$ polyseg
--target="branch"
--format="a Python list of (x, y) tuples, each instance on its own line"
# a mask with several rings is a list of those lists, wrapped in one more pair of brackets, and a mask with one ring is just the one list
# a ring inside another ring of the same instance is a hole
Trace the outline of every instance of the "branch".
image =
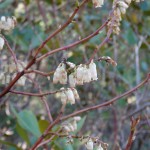
[(71, 48), (79, 44), (86, 42), (93, 37), (99, 34), (99, 30), (100, 32), (107, 24), (109, 20), (108, 18), (103, 24), (103, 25), (96, 30), (96, 31), (85, 38), (84, 38), (81, 40), (75, 42), (66, 46), (58, 48), (46, 53), (47, 54), (42, 55), (41, 57), (37, 58), (36, 62), (39, 62), (43, 59), (51, 55), (60, 51), (67, 50), (70, 48)]
[(148, 82), (150, 78), (150, 74), (148, 74), (147, 78), (142, 82), (132, 89), (126, 92), (121, 95), (114, 98), (102, 104), (101, 104), (87, 108), (77, 111), (69, 115), (62, 117), (61, 120), (65, 120), (71, 117), (78, 115), (82, 113), (87, 112), (91, 110), (99, 109), (99, 108), (108, 106), (112, 104), (119, 99), (128, 95), (132, 93), (141, 87)]
[(18, 66), (17, 65), (18, 61), (15, 54), (11, 48), (6, 38), (3, 36), (3, 38), (7, 47), (7, 48), (10, 52), (14, 60), (14, 62), (16, 66), (16, 70), (18, 71)]
[(132, 117), (131, 120), (131, 129), (130, 134), (128, 140), (128, 142), (126, 146), (125, 150), (130, 150), (135, 137), (134, 137), (136, 129), (136, 127), (138, 124), (140, 120), (140, 117), (136, 118), (135, 121)]
[(150, 73), (149, 73), (146, 79), (142, 82), (132, 89), (126, 92), (121, 95), (114, 98), (110, 100), (109, 101), (102, 104), (101, 104), (87, 108), (77, 111), (71, 114), (60, 118), (61, 117), (57, 117), (57, 119), (51, 124), (50, 124), (43, 134), (37, 141), (30, 150), (35, 150), (38, 145), (42, 142), (44, 138), (53, 127), (54, 126), (60, 122), (60, 121), (67, 120), (67, 119), (80, 114), (85, 112), (89, 112), (87, 111), (98, 109), (102, 107), (102, 108), (106, 106), (108, 106), (112, 104), (116, 101), (123, 97), (124, 97), (132, 93), (144, 85), (149, 81), (150, 77)]
[(87, 2), (88, 2), (88, 0), (84, 0), (81, 4), (82, 5), (80, 5), (75, 9), (73, 13), (69, 18), (65, 24), (63, 25), (48, 37), (41, 45), (42, 46), (38, 46), (40, 47), (36, 50), (36, 53), (34, 57), (36, 57), (44, 46), (45, 46), (46, 43), (56, 35), (69, 25), (72, 21), (74, 17), (81, 7)]

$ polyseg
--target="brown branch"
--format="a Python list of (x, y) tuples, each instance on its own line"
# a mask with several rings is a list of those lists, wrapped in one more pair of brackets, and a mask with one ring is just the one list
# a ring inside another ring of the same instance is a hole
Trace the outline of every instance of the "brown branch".
[(70, 48), (72, 48), (77, 45), (82, 43), (86, 42), (93, 37), (99, 34), (99, 31), (103, 29), (107, 24), (109, 20), (108, 18), (103, 24), (103, 25), (96, 30), (96, 31), (85, 38), (84, 38), (81, 40), (75, 42), (66, 46), (58, 48), (49, 52), (48, 52), (40, 57), (38, 58), (37, 58), (36, 62), (39, 62), (43, 59), (51, 55), (60, 51), (67, 50)]
[(57, 92), (61, 92), (61, 90), (59, 90), (52, 92), (38, 93), (22, 92), (22, 91), (9, 90), (10, 93), (12, 93), (20, 95), (32, 96), (41, 97), (52, 94), (56, 94)]
[(35, 57), (36, 57), (45, 45), (47, 42), (60, 32), (68, 26), (72, 21), (74, 17), (81, 7), (87, 2), (88, 2), (88, 0), (84, 0), (81, 4), (81, 5), (76, 8), (73, 13), (69, 18), (65, 24), (63, 25), (48, 37), (41, 45), (36, 51)]
[(3, 38), (7, 47), (7, 48), (10, 52), (14, 60), (14, 62), (16, 66), (16, 70), (18, 71), (18, 66), (17, 65), (18, 61), (15, 54), (9, 44), (6, 38), (3, 36)]
[(13, 86), (19, 79), (20, 77), (24, 75), (25, 71), (26, 70), (27, 70), (35, 63), (36, 59), (36, 57), (41, 50), (50, 39), (51, 39), (64, 29), (71, 23), (74, 17), (81, 7), (87, 2), (88, 2), (88, 0), (84, 0), (81, 4), (81, 5), (76, 8), (71, 16), (67, 21), (62, 27), (58, 29), (47, 38), (39, 47), (36, 51), (36, 53), (32, 60), (31, 60), (23, 71), (18, 73), (16, 76), (9, 84), (0, 94), (0, 101), (2, 97), (9, 92), (9, 91)]
[(60, 122), (60, 121), (67, 120), (69, 118), (73, 117), (82, 113), (87, 112), (91, 110), (93, 110), (105, 107), (106, 106), (108, 106), (112, 104), (116, 101), (123, 97), (124, 97), (132, 93), (144, 85), (149, 81), (150, 77), (150, 73), (149, 73), (146, 79), (142, 82), (132, 89), (126, 92), (121, 95), (114, 98), (110, 100), (109, 101), (102, 104), (101, 104), (87, 108), (77, 111), (71, 114), (60, 118), (59, 116), (52, 124), (49, 125), (49, 126), (45, 131), (44, 133), (37, 141), (30, 150), (35, 150), (37, 146), (41, 143), (44, 138), (52, 128), (54, 126)]
[(147, 78), (142, 82), (132, 89), (114, 98), (102, 104), (101, 104), (87, 108), (77, 111), (69, 115), (62, 117), (61, 120), (65, 120), (69, 118), (80, 114), (88, 111), (97, 109), (108, 106), (112, 104), (119, 99), (128, 95), (132, 93), (141, 87), (148, 82), (150, 78), (150, 74), (148, 74)]
[(33, 73), (38, 74), (44, 76), (49, 76), (55, 73), (53, 72), (55, 71), (52, 71), (48, 73), (39, 71), (40, 70), (29, 70), (25, 71), (25, 74)]
[(131, 129), (130, 134), (128, 140), (128, 142), (126, 146), (125, 150), (130, 150), (135, 137), (134, 134), (135, 136), (136, 127), (138, 124), (140, 120), (140, 117), (136, 118), (135, 121), (132, 117), (131, 120)]

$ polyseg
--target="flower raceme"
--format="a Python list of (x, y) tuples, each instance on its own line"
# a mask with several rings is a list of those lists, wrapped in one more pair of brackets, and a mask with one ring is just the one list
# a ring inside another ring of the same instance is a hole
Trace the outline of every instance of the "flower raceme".
[(0, 20), (0, 32), (2, 30), (7, 31), (11, 31), (13, 28), (14, 30), (14, 28), (16, 24), (16, 18), (14, 17), (8, 17), (2, 16)]
[[(71, 70), (71, 73), (70, 73), (68, 78), (69, 80), (70, 87), (75, 87), (77, 85), (83, 85), (84, 83), (88, 83), (94, 80), (95, 80), (99, 79), (97, 77), (97, 72), (96, 65), (93, 61), (93, 59), (89, 65), (85, 65), (81, 64), (77, 66), (74, 66), (76, 65), (70, 62), (66, 62), (66, 64), (63, 63), (63, 62), (59, 64), (54, 74), (53, 79), (53, 83), (55, 84), (59, 83), (63, 84), (67, 84), (67, 75), (68, 70)], [(67, 70), (68, 65), (69, 67)]]
[(77, 130), (77, 122), (81, 120), (81, 117), (79, 116), (75, 116), (77, 117), (73, 117), (69, 122), (64, 122), (66, 123), (62, 124), (63, 133), (64, 132), (67, 134), (71, 132), (75, 132), (73, 131)]
[[(120, 21), (122, 20), (122, 16), (120, 15), (124, 15), (126, 12), (126, 11), (130, 4), (132, 2), (132, 0), (117, 0), (119, 1), (114, 1), (113, 6), (114, 12), (112, 13), (114, 13), (113, 17), (110, 18), (110, 20), (107, 25), (109, 27), (107, 28), (112, 28), (113, 32), (114, 33), (118, 35), (120, 32)], [(133, 1), (138, 2), (140, 2), (140, 0), (133, 0)]]

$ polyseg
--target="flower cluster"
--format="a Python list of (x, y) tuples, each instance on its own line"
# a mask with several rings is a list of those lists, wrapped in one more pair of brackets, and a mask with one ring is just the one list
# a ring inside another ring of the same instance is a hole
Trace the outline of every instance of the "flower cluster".
[(77, 122), (81, 120), (81, 117), (79, 116), (75, 116), (77, 117), (73, 117), (73, 119), (72, 119), (68, 122), (66, 122), (62, 124), (62, 128), (63, 132), (65, 132), (67, 134), (71, 132), (75, 132), (73, 131), (77, 130)]
[(0, 39), (0, 50), (2, 50), (5, 42), (4, 41), (4, 40), (1, 36)]
[(94, 7), (97, 8), (102, 6), (104, 2), (104, 0), (92, 0)]
[[(85, 145), (85, 146), (87, 150), (93, 150), (94, 149), (99, 150), (103, 150), (103, 147), (102, 147), (100, 142), (99, 142), (97, 138), (96, 141), (89, 137), (84, 139), (82, 137), (81, 141), (86, 144)], [(95, 144), (97, 145), (94, 145)]]
[[(91, 81), (99, 79), (97, 78), (97, 74), (96, 65), (92, 60), (90, 64), (89, 65), (85, 65), (81, 64), (78, 66), (74, 66), (76, 65), (70, 62), (63, 63), (63, 62), (59, 64), (54, 74), (53, 79), (53, 83), (56, 84), (56, 83), (67, 84), (67, 80), (69, 77), (69, 81), (70, 87), (75, 87), (77, 85), (83, 85), (83, 83), (87, 83)], [(68, 75), (67, 71), (70, 70), (71, 70), (71, 73), (70, 73), (68, 78), (67, 73)], [(68, 66), (68, 70), (67, 68)]]
[[(107, 25), (108, 25), (109, 28), (112, 28), (113, 32), (114, 33), (118, 35), (120, 32), (120, 26), (119, 28), (120, 24), (121, 19), (122, 21), (122, 16), (120, 15), (124, 14), (123, 15), (127, 12), (126, 11), (130, 4), (132, 0), (120, 0), (118, 1), (116, 2), (115, 0), (113, 4), (114, 13), (113, 11), (113, 16), (110, 20)], [(135, 0), (136, 2), (140, 2), (140, 0)]]
[[(8, 64), (10, 65), (4, 63), (3, 66), (3, 70), (1, 74), (0, 75), (0, 80), (2, 84), (8, 84), (11, 80), (15, 78), (16, 74), (16, 67), (15, 63)], [(22, 76), (16, 83), (16, 85), (23, 86), (25, 85), (26, 77)], [(22, 71), (23, 69), (26, 65), (26, 63), (19, 60), (18, 61), (19, 63), (17, 65), (18, 71)]]
[(8, 17), (2, 16), (0, 20), (0, 32), (2, 30), (7, 31), (11, 31), (13, 28), (14, 30), (14, 28), (16, 24), (16, 18), (14, 17)]
[(75, 104), (75, 99), (79, 100), (80, 99), (77, 91), (75, 88), (66, 88), (68, 89), (61, 88), (61, 101), (63, 105), (66, 105), (68, 103), (72, 104), (70, 105)]

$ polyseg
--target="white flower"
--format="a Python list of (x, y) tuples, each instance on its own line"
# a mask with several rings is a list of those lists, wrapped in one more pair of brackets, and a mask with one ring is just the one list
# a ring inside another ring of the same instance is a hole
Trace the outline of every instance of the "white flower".
[(5, 42), (4, 41), (4, 40), (1, 36), (0, 39), (0, 50), (2, 50)]
[(124, 14), (126, 13), (126, 8), (122, 7), (119, 8), (121, 13)]
[(1, 19), (2, 22), (5, 22), (6, 21), (6, 17), (4, 16), (2, 16)]
[(70, 68), (74, 68), (76, 65), (75, 64), (70, 62), (66, 62), (67, 64), (67, 66), (68, 64)]
[(71, 73), (69, 76), (69, 81), (70, 87), (75, 87), (76, 85), (76, 78), (74, 73)]
[(80, 98), (78, 93), (76, 89), (74, 88), (72, 88), (72, 91), (74, 95), (75, 99), (79, 100)]
[(11, 17), (6, 18), (5, 16), (2, 16), (0, 22), (0, 30), (10, 31), (10, 30), (14, 29), (16, 22), (16, 18), (15, 17), (9, 18)]
[(66, 105), (67, 101), (67, 96), (63, 90), (61, 93), (61, 97), (60, 95), (61, 99), (61, 101), (63, 105)]
[(58, 72), (56, 71), (55, 70), (53, 77), (53, 83), (56, 84), (59, 82), (60, 76)]
[(83, 81), (84, 69), (82, 66), (83, 65), (79, 65), (76, 71), (77, 83), (79, 85), (83, 85)]
[(91, 81), (91, 73), (89, 69), (85, 66), (84, 68), (83, 77), (83, 82), (88, 83)]
[(65, 93), (67, 96), (67, 102), (69, 102), (71, 104), (75, 104), (75, 98), (73, 93), (71, 89), (68, 88), (65, 92)]
[(73, 121), (72, 125), (75, 131), (76, 129), (77, 131), (77, 122), (75, 121)]
[(103, 5), (104, 1), (105, 0), (92, 0), (95, 8), (100, 7)]
[(129, 7), (126, 3), (122, 1), (118, 1), (117, 4), (121, 7), (125, 8), (126, 9)]
[(88, 150), (93, 150), (93, 142), (90, 138), (89, 140), (85, 145), (87, 149)]
[(101, 143), (97, 148), (96, 150), (103, 150), (102, 146), (101, 148)]
[(97, 76), (97, 72), (96, 65), (93, 61), (93, 59), (89, 65), (89, 69), (91, 74), (91, 79), (93, 80), (97, 80), (98, 79)]
[(61, 63), (60, 63), (55, 72), (53, 78), (53, 83), (55, 84), (59, 82), (62, 84), (66, 84), (67, 82), (67, 75), (66, 68), (65, 64)]
[(80, 121), (81, 119), (81, 117), (79, 116), (77, 116), (73, 118), (75, 121)]

